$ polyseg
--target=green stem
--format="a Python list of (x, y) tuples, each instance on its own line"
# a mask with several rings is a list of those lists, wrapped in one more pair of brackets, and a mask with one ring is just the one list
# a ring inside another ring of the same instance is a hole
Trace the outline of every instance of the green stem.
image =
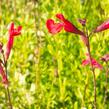
[(88, 82), (85, 83), (84, 92), (83, 100), (85, 103), (86, 95), (86, 91), (88, 86)]
[(108, 88), (108, 65), (106, 61), (107, 70), (106, 68), (106, 80), (105, 84), (106, 82), (105, 87), (105, 95), (104, 100), (104, 104), (106, 104), (107, 100)]
[(93, 68), (91, 55), (90, 49), (89, 36), (88, 38), (88, 44), (87, 49), (90, 61), (92, 73), (93, 73), (93, 78), (94, 90), (94, 109), (98, 108), (96, 106), (96, 79), (94, 67)]
[(11, 100), (10, 92), (8, 87), (4, 88), (6, 89), (8, 101), (9, 101), (9, 105), (10, 109), (14, 109), (13, 108)]
[[(8, 105), (10, 107), (10, 109), (13, 109), (12, 102), (11, 102), (11, 96), (10, 96), (9, 85), (6, 86), (5, 89), (6, 89), (6, 94), (5, 95), (6, 96), (6, 100), (8, 99), (8, 102), (6, 101), (8, 103)], [(2, 52), (2, 55), (3, 55), (3, 62), (4, 64), (3, 64), (5, 69), (5, 72), (8, 80), (8, 72), (7, 72), (7, 61), (5, 60), (4, 52)], [(9, 103), (8, 103), (9, 102)]]

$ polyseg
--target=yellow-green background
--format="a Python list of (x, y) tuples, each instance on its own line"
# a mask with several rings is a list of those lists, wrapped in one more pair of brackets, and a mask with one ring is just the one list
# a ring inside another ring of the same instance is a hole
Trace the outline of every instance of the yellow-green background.
[[(10, 57), (8, 61), (8, 72), (10, 84), (10, 90), (12, 102), (14, 109), (83, 109), (83, 107), (87, 109), (92, 109), (93, 107), (94, 94), (93, 87), (93, 76), (91, 70), (90, 72), (90, 67), (83, 67), (81, 64), (82, 60), (85, 59), (86, 49), (79, 36), (70, 33), (66, 33), (63, 29), (58, 35), (52, 36), (48, 31), (46, 27), (46, 20), (49, 18), (53, 18), (56, 22), (55, 13), (61, 13), (81, 30), (82, 30), (82, 26), (78, 23), (78, 18), (87, 18), (87, 28), (89, 32), (95, 28), (98, 25), (105, 20), (109, 19), (109, 0), (38, 0), (34, 1), (30, 0), (0, 0), (0, 41), (2, 41), (5, 47), (8, 37), (8, 25), (13, 21), (16, 26), (21, 25), (23, 27), (21, 36), (15, 38), (14, 46), (11, 52)], [(103, 103), (105, 87), (105, 64), (100, 61), (100, 57), (105, 54), (109, 52), (109, 29), (107, 31), (95, 34), (90, 38), (91, 44), (91, 50), (92, 56), (96, 59), (102, 64), (104, 68), (102, 71), (96, 70), (97, 88), (97, 109), (109, 109), (109, 105), (104, 107)], [(5, 98), (5, 90), (2, 83), (0, 83), (0, 109), (7, 109)], [(55, 76), (58, 71), (59, 77)], [(86, 94), (84, 91), (87, 85)], [(86, 96), (84, 100), (84, 95)]]

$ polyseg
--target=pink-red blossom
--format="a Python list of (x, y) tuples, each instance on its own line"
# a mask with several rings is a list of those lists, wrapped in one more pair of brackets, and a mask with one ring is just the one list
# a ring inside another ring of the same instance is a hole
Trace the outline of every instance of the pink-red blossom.
[(63, 27), (63, 23), (53, 23), (55, 22), (51, 19), (48, 19), (46, 23), (46, 25), (48, 29), (49, 32), (53, 34), (55, 34), (61, 31)]
[(14, 41), (14, 37), (20, 35), (21, 33), (22, 26), (18, 26), (17, 28), (14, 27), (14, 23), (11, 23), (9, 29), (9, 36), (8, 41), (6, 46), (5, 57), (6, 62), (9, 57), (11, 50), (13, 46)]
[(5, 84), (8, 84), (8, 80), (3, 67), (1, 63), (0, 64), (0, 74), (2, 78), (2, 82)]
[(94, 30), (95, 34), (97, 32), (99, 32), (109, 29), (109, 20), (108, 20), (104, 22), (100, 25)]
[[(93, 58), (91, 58), (91, 63), (93, 67), (93, 68), (97, 68), (102, 69), (102, 66)], [(90, 65), (90, 59), (88, 55), (87, 54), (87, 59), (83, 60), (82, 63), (83, 66)]]
[(12, 22), (9, 27), (9, 36), (12, 36), (10, 37), (15, 36), (16, 36), (21, 34), (22, 26), (18, 26), (17, 28), (14, 27), (14, 23)]
[(64, 28), (65, 31), (68, 32), (69, 32), (81, 35), (85, 35), (83, 32), (78, 29), (77, 28), (77, 27), (68, 20), (66, 19), (65, 18), (62, 14), (56, 14), (56, 17), (61, 21), (59, 23), (55, 23), (54, 20), (50, 19), (47, 20), (46, 25), (48, 29), (49, 32), (53, 34), (55, 34), (59, 32)]

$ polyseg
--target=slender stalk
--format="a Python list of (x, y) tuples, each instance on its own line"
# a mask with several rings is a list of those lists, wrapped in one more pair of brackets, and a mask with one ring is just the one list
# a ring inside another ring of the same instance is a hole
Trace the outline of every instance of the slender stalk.
[(10, 92), (8, 87), (4, 88), (6, 89), (8, 101), (9, 101), (9, 105), (10, 109), (14, 109), (13, 108), (11, 100)]
[(94, 86), (94, 108), (96, 109), (97, 108), (96, 105), (96, 78), (94, 69), (91, 71), (93, 72), (93, 76)]
[(105, 84), (106, 82), (105, 87), (105, 91), (104, 102), (104, 106), (106, 104), (107, 100), (108, 88), (108, 63), (106, 61), (106, 68), (107, 66), (106, 73), (106, 80)]
[(86, 92), (88, 84), (86, 81), (84, 89), (84, 94), (83, 99), (85, 102), (86, 96)]
[[(7, 102), (9, 107), (10, 107), (10, 109), (13, 109), (12, 102), (11, 102), (11, 96), (10, 96), (9, 85), (6, 86), (5, 89), (6, 89), (6, 94), (5, 95), (6, 96), (6, 100), (8, 99), (8, 102), (6, 101)], [(4, 61), (3, 62), (4, 62), (4, 68), (5, 68), (6, 75), (8, 80), (8, 72), (7, 72), (7, 61), (5, 60), (4, 52), (2, 52), (3, 58)], [(8, 103), (9, 102), (9, 103)]]
[[(6, 87), (5, 88), (7, 92), (7, 95), (9, 103), (10, 109), (13, 109), (12, 102), (11, 103), (11, 98), (10, 94), (9, 85)], [(5, 67), (6, 75), (8, 78), (7, 73), (7, 61)]]
[(91, 55), (90, 49), (89, 36), (88, 38), (88, 44), (87, 49), (90, 61), (92, 73), (93, 73), (93, 77), (94, 89), (94, 109), (98, 108), (96, 106), (96, 79), (94, 67), (93, 68)]

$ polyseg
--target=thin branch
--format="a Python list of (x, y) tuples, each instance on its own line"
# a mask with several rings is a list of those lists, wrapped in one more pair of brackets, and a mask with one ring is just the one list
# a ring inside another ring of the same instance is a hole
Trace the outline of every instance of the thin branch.
[(107, 96), (108, 92), (108, 63), (106, 61), (106, 68), (107, 66), (106, 71), (106, 79), (105, 84), (106, 82), (105, 87), (105, 93), (104, 100), (104, 104), (106, 104), (108, 95)]
[(97, 109), (96, 104), (96, 79), (94, 67), (93, 68), (91, 55), (90, 49), (89, 36), (88, 38), (88, 43), (89, 43), (87, 47), (87, 49), (89, 56), (91, 66), (92, 74), (93, 72), (93, 77), (94, 89), (94, 109)]
[[(13, 109), (12, 102), (11, 102), (11, 96), (10, 96), (9, 85), (6, 86), (5, 89), (6, 89), (6, 94), (5, 95), (6, 96), (6, 100), (8, 99), (8, 102), (6, 101), (8, 103), (8, 105), (10, 107), (10, 109)], [(2, 56), (3, 56), (3, 62), (2, 62), (4, 66), (5, 69), (5, 72), (8, 80), (8, 72), (7, 72), (7, 61), (5, 60), (4, 52), (2, 52)], [(8, 103), (9, 102), (9, 103)]]

